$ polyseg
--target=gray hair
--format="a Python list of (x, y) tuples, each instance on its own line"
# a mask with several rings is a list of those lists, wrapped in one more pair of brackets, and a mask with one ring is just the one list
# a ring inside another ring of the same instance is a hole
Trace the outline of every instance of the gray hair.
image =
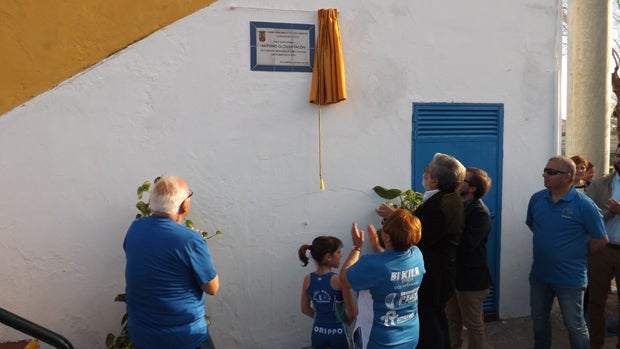
[(436, 153), (434, 156), (432, 161), (435, 165), (432, 169), (430, 174), (431, 178), (437, 179), (437, 188), (442, 191), (447, 192), (453, 192), (457, 190), (465, 178), (466, 174), (466, 169), (455, 157), (441, 153)]
[(158, 212), (172, 214), (177, 213), (180, 206), (189, 195), (189, 191), (181, 185), (182, 181), (178, 177), (172, 176), (167, 177), (162, 177), (155, 185), (151, 191), (149, 203), (153, 212)]
[(557, 155), (552, 157), (547, 161), (551, 161), (559, 163), (561, 168), (558, 170), (564, 171), (570, 174), (571, 179), (573, 179), (575, 175), (576, 171), (576, 164), (571, 158), (564, 155)]

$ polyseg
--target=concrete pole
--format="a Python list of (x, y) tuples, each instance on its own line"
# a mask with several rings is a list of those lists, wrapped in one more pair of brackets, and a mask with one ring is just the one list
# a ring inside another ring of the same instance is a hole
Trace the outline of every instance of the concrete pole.
[(612, 111), (610, 105), (611, 81), (610, 77), (611, 39), (611, 0), (568, 0), (568, 68), (566, 139), (566, 156), (581, 155), (595, 164), (597, 176), (608, 173), (610, 145), (610, 116)]

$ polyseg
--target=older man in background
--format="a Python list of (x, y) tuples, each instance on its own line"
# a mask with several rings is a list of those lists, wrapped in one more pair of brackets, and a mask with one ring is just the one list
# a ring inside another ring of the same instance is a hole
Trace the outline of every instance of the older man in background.
[(126, 295), (129, 334), (131, 343), (141, 349), (213, 349), (214, 345), (208, 330), (205, 314), (205, 294), (215, 295), (219, 288), (219, 280), (208, 247), (201, 234), (181, 224), (189, 212), (193, 193), (182, 179), (175, 177), (164, 177), (157, 182), (150, 195), (151, 216), (134, 221), (127, 232), (124, 243), (126, 258)]

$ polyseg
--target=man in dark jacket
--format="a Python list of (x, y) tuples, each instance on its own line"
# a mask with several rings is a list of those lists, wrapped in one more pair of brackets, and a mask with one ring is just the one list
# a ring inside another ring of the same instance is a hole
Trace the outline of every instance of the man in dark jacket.
[(437, 153), (428, 167), (430, 173), (429, 188), (425, 194), (425, 201), (418, 207), (414, 213), (420, 220), (422, 224), (422, 237), (418, 245), (424, 257), (426, 273), (418, 293), (419, 301), (420, 333), (419, 342), (417, 348), (424, 349), (432, 348), (445, 349), (450, 348), (448, 327), (445, 309), (447, 302), (454, 292), (455, 276), (455, 263), (456, 249), (459, 243), (464, 221), (463, 215), (464, 209), (458, 190), (465, 177), (465, 168), (457, 159), (449, 155)]
[(487, 262), (487, 250), (486, 246), (491, 226), (489, 210), (481, 199), (486, 195), (491, 185), (491, 180), (486, 171), (472, 167), (468, 167), (466, 173), (466, 177), (459, 190), (464, 206), (465, 225), (456, 255), (456, 274), (455, 293), (448, 302), (446, 312), (448, 320), (451, 348), (461, 348), (463, 342), (462, 337), (463, 326), (468, 328), (468, 349), (483, 349), (485, 345), (483, 302), (489, 293), (490, 283), (490, 275)]

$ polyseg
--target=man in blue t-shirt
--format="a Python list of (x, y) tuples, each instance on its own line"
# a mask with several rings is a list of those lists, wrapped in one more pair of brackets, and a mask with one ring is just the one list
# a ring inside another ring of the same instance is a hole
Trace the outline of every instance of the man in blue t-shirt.
[(204, 305), (204, 293), (215, 295), (219, 288), (219, 280), (208, 247), (201, 234), (180, 224), (189, 212), (192, 193), (186, 183), (178, 177), (163, 177), (155, 185), (150, 195), (151, 216), (134, 221), (127, 232), (124, 243), (126, 258), (126, 299), (128, 315), (128, 328), (131, 343), (141, 349), (214, 349), (213, 343), (207, 327)]
[(533, 233), (533, 260), (530, 276), (530, 302), (534, 333), (535, 348), (551, 348), (551, 326), (549, 318), (553, 300), (557, 297), (572, 348), (589, 348), (589, 333), (583, 317), (583, 297), (587, 282), (587, 256), (604, 248), (608, 241), (600, 209), (585, 194), (577, 192), (572, 184), (575, 171), (575, 163), (566, 156), (559, 155), (550, 158), (543, 172), (544, 184), (547, 189), (536, 192), (530, 199), (527, 212), (526, 224)]

